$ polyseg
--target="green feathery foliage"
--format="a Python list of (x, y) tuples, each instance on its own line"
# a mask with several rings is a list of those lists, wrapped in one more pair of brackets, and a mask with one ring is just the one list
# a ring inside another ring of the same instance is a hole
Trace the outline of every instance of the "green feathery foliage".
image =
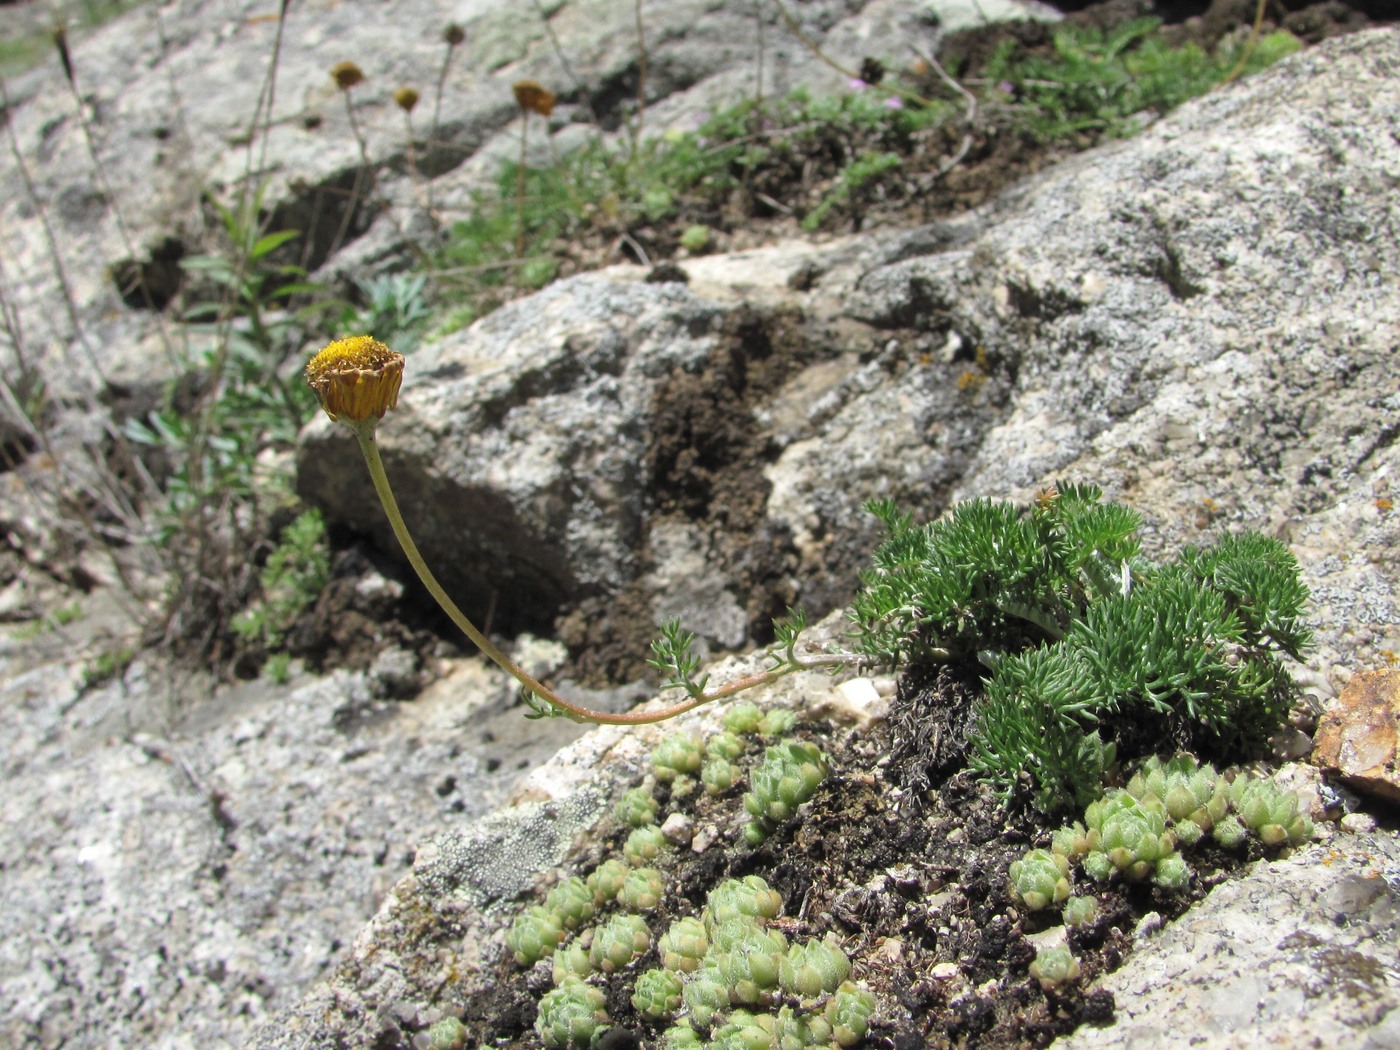
[(1286, 716), (1294, 688), (1279, 656), (1298, 656), (1311, 637), (1301, 618), (1307, 595), (1292, 555), (1278, 542), (1253, 532), (1226, 538), (1208, 548), (1188, 548), (1176, 562), (1157, 568), (1139, 557), (1137, 513), (1104, 500), (1094, 485), (1064, 485), (1046, 494), (1025, 514), (1006, 502), (971, 500), (936, 522), (921, 527), (886, 501), (869, 507), (890, 529), (853, 607), (859, 649), (871, 657), (899, 663), (979, 659), (990, 671), (972, 735), (970, 764), (1008, 797), (1024, 772), (1034, 779), (1037, 805), (1046, 810), (1087, 803), (1100, 794), (1102, 775), (1117, 759), (1147, 755), (1164, 740), (1229, 761), (1259, 747)]

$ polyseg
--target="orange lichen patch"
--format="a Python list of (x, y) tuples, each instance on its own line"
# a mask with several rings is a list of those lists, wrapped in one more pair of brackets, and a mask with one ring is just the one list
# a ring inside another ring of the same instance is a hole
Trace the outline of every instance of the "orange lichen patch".
[(1387, 497), (1380, 497), (1374, 501), (1375, 508), (1382, 512), (1387, 512), (1393, 509), (1393, 501)]
[(307, 381), (331, 420), (359, 424), (371, 418), (382, 419), (386, 412), (396, 406), (404, 368), (404, 357), (370, 336), (358, 336), (332, 342), (312, 358), (305, 371)]
[(1385, 669), (1360, 672), (1353, 676), (1334, 706), (1323, 715), (1317, 729), (1312, 759), (1320, 768), (1336, 770), (1342, 780), (1352, 788), (1392, 802), (1400, 802), (1400, 671)]
[(350, 61), (342, 61), (333, 66), (330, 71), (330, 75), (340, 90), (345, 91), (361, 83), (366, 79), (365, 75), (358, 65)]
[(955, 383), (957, 389), (962, 392), (978, 389), (987, 382), (987, 377), (984, 373), (970, 369), (964, 369), (958, 377)]
[(513, 85), (513, 90), (516, 101), (522, 109), (539, 114), (544, 117), (549, 117), (552, 113), (557, 97), (554, 93), (549, 91), (535, 80), (520, 80)]

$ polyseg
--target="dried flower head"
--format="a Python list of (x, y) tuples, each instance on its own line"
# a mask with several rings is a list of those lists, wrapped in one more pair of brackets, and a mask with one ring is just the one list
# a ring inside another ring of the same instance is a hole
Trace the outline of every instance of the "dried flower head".
[(350, 61), (342, 61), (333, 66), (330, 71), (330, 75), (340, 90), (346, 91), (361, 83), (366, 79), (365, 75), (358, 65)]
[(370, 336), (357, 336), (331, 342), (308, 363), (305, 374), (307, 381), (332, 421), (342, 420), (352, 425), (360, 424), (373, 417), (376, 421), (396, 406), (404, 367), (404, 357)]
[(419, 92), (411, 87), (402, 87), (395, 92), (393, 98), (396, 104), (407, 113), (411, 113), (418, 102), (420, 97)]
[(522, 80), (513, 84), (513, 90), (516, 101), (521, 108), (548, 118), (552, 113), (557, 97), (554, 93), (549, 91), (535, 80)]
[(461, 44), (465, 39), (465, 32), (462, 26), (455, 22), (451, 22), (444, 28), (443, 35), (443, 40), (450, 47), (455, 47)]

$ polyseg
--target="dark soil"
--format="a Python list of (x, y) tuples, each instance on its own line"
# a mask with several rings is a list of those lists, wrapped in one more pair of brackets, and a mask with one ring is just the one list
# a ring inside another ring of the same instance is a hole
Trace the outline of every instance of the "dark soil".
[[(658, 822), (673, 811), (690, 815), (696, 828), (714, 825), (721, 835), (707, 850), (656, 862), (667, 874), (667, 893), (646, 918), (655, 937), (681, 916), (698, 915), (710, 890), (724, 879), (757, 873), (782, 895), (786, 907), (774, 924), (792, 942), (836, 934), (853, 963), (852, 978), (863, 982), (879, 999), (866, 1047), (1039, 1048), (1083, 1023), (1109, 1023), (1116, 1008), (1110, 993), (1082, 991), (1096, 974), (1117, 969), (1128, 954), (1135, 925), (1149, 910), (1173, 919), (1250, 857), (1217, 850), (1192, 853), (1195, 877), (1190, 892), (1171, 896), (1148, 885), (1078, 881), (1078, 893), (1098, 898), (1100, 917), (1068, 934), (1083, 971), (1079, 982), (1047, 991), (1026, 972), (1036, 950), (1028, 937), (1060, 922), (1058, 908), (1029, 914), (1008, 897), (1008, 863), (1034, 846), (1046, 844), (1054, 825), (1032, 811), (1007, 807), (965, 773), (937, 774), (910, 748), (901, 749), (899, 737), (930, 741), (944, 713), (964, 706), (966, 677), (954, 673), (924, 675), (918, 688), (906, 679), (891, 718), (864, 734), (812, 723), (797, 734), (827, 750), (833, 771), (801, 813), (755, 849), (743, 844), (741, 785), (715, 799), (698, 790), (674, 800), (660, 786)], [(548, 960), (525, 970), (504, 949), (494, 968), (443, 987), (433, 1007), (462, 1019), (474, 1045), (538, 1050), (533, 1027), (539, 998), (553, 987)], [(589, 978), (606, 992), (612, 1045), (653, 1046), (666, 1026), (639, 1016), (629, 998), (637, 974), (660, 964), (655, 947), (617, 974)], [(615, 826), (575, 861), (573, 872), (585, 876), (606, 856), (620, 856), (628, 829)], [(430, 961), (462, 934), (449, 917), (422, 921), (421, 957)], [(415, 1028), (407, 1024), (384, 1046), (411, 1046)], [(432, 902), (405, 900), (405, 912), (422, 916)], [(751, 764), (762, 750), (756, 741), (742, 762)], [(778, 995), (768, 1010), (798, 1003)]]

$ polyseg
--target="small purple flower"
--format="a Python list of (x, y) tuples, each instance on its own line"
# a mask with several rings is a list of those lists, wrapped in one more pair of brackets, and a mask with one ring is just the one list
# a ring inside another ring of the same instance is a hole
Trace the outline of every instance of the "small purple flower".
[(886, 108), (893, 110), (902, 110), (904, 106), (902, 99), (897, 96), (890, 96), (884, 99), (883, 104)]
[(860, 91), (865, 89), (869, 86), (865, 80), (858, 78), (852, 78), (849, 82), (849, 86), (852, 91)]

